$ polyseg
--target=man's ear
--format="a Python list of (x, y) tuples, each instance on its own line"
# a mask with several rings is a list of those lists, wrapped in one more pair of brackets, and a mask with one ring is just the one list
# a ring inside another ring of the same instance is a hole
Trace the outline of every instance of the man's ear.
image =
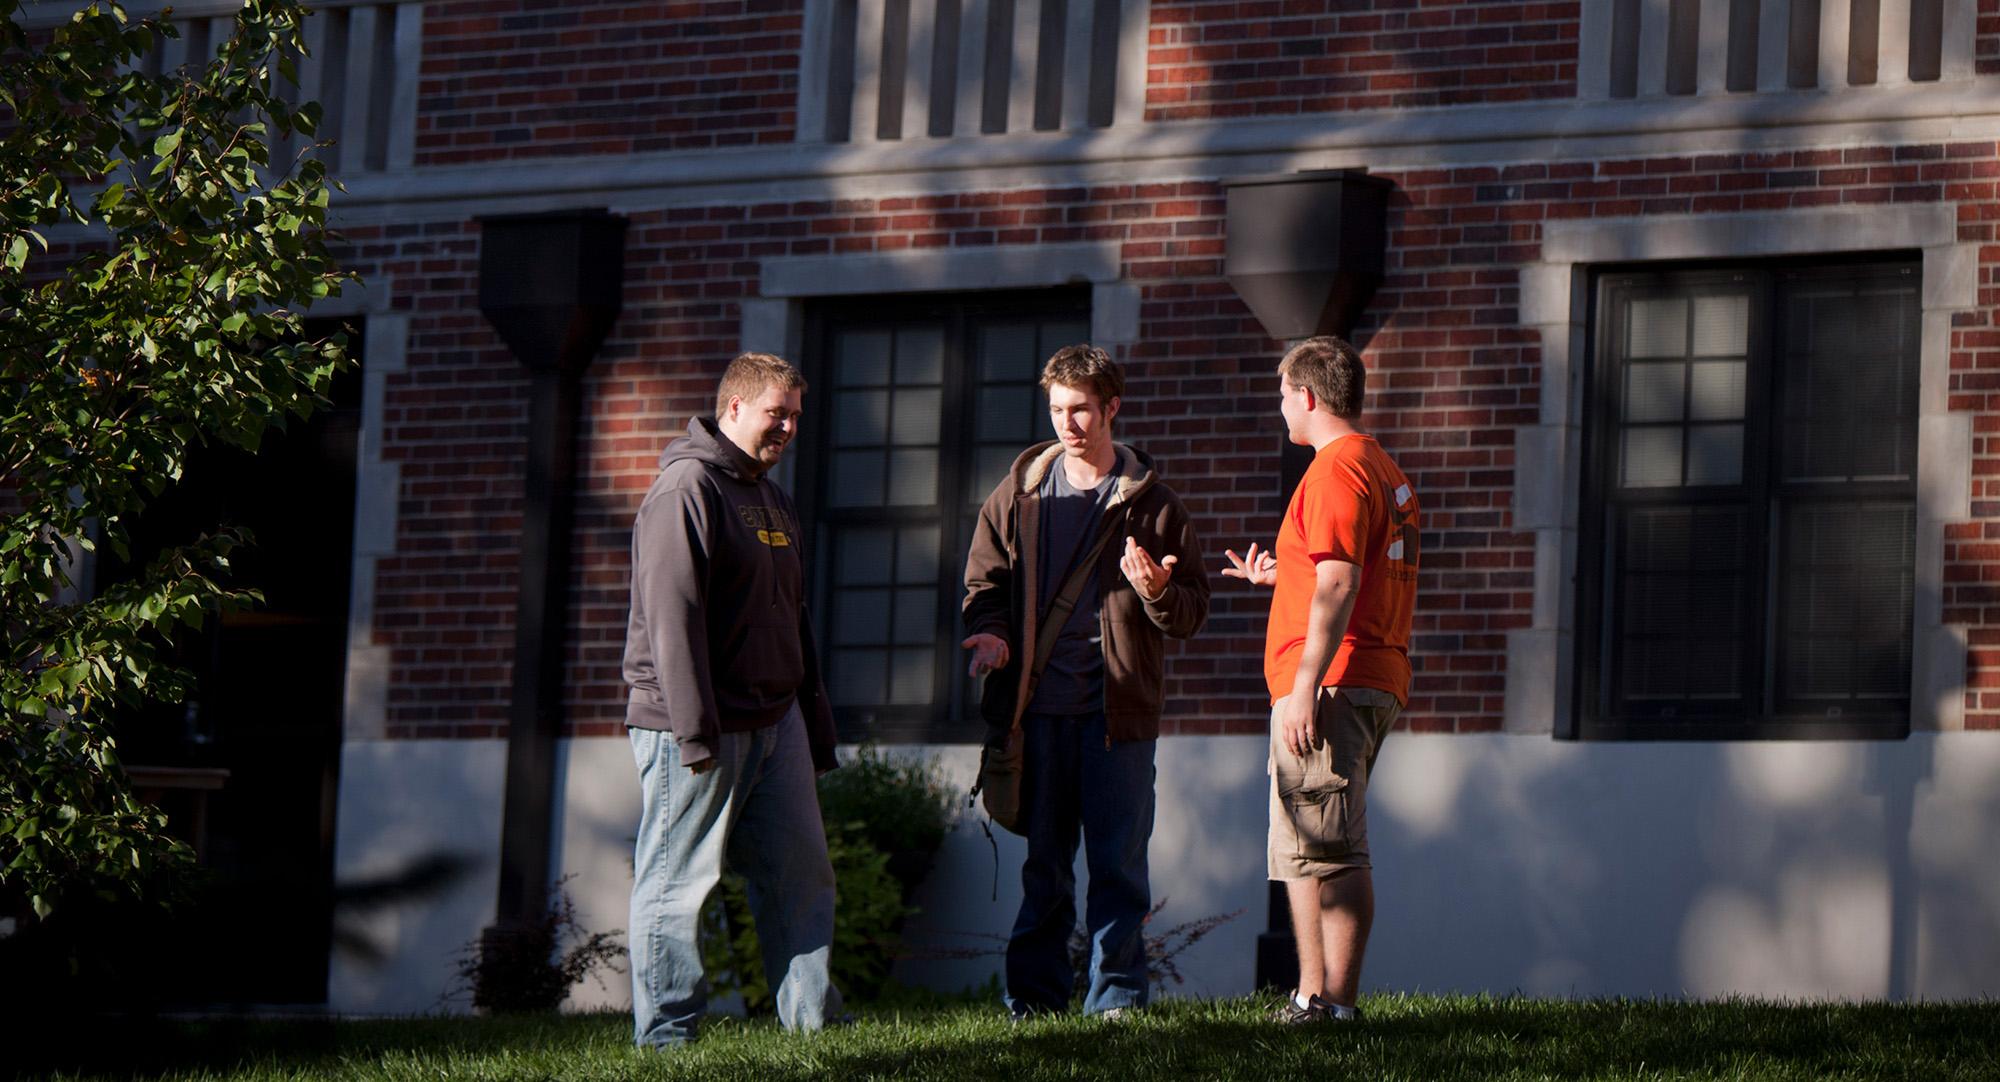
[(744, 401), (740, 395), (732, 395), (724, 411), (724, 417), (733, 421), (737, 419)]
[(1315, 392), (1309, 387), (1301, 387), (1300, 389), (1304, 392), (1307, 403), (1307, 410), (1310, 413), (1317, 409), (1319, 400)]
[(1121, 398), (1118, 396), (1113, 396), (1105, 403), (1105, 413), (1106, 421), (1108, 422), (1114, 419), (1118, 413), (1121, 403)]

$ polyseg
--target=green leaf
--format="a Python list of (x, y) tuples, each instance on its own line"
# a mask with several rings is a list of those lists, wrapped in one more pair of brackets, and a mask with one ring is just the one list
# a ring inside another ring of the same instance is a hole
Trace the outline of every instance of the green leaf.
[(157, 156), (164, 158), (172, 154), (180, 146), (184, 129), (176, 127), (176, 129), (156, 139), (153, 146), (153, 153)]

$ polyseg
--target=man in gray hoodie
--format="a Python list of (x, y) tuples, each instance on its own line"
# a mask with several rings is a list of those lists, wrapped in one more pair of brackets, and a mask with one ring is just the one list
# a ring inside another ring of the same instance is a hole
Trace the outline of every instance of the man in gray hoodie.
[(719, 386), (715, 419), (694, 418), (660, 456), (661, 469), (638, 511), (633, 536), (631, 609), (623, 668), (630, 691), (626, 721), (641, 781), (642, 811), (636, 842), (630, 924), (635, 1040), (641, 1047), (667, 1047), (693, 1039), (708, 999), (698, 940), (699, 911), (727, 865), (743, 875), (779, 1020), (787, 1029), (814, 1030), (841, 1014), (841, 999), (829, 976), (835, 888), (813, 779), (834, 766), (835, 731), (807, 619), (798, 530), (791, 500), (768, 476), (797, 432), (805, 383), (797, 369), (776, 355), (745, 353), (731, 362)]

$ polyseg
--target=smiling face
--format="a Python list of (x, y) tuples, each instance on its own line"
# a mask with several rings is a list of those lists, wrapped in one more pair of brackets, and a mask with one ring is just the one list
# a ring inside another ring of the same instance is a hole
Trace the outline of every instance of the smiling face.
[(776, 465), (797, 431), (801, 412), (803, 390), (768, 383), (753, 400), (733, 395), (718, 421), (718, 428), (734, 443), (767, 470)]
[(1105, 402), (1096, 393), (1054, 382), (1048, 388), (1050, 418), (1056, 438), (1061, 441), (1066, 454), (1096, 462), (1109, 452), (1111, 443), (1111, 424), (1118, 411), (1120, 401), (1116, 396)]

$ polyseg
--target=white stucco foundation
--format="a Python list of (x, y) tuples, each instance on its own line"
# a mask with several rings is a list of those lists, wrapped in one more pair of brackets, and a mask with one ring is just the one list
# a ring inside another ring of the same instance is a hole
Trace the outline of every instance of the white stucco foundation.
[[(406, 1014), (470, 1007), (465, 1000), (449, 1005), (441, 1000), (451, 986), (456, 955), (494, 918), (506, 745), (499, 740), (349, 741), (343, 748), (335, 852), (336, 914), (328, 993), (329, 1008), (342, 1013)], [(427, 889), (375, 904), (358, 904), (352, 897), (358, 888), (394, 881), (438, 857), (455, 862), (458, 871)]]
[[(2000, 995), (2000, 878), (1991, 874), (1991, 854), (2000, 850), (2000, 741), (1982, 733), (1918, 733), (1903, 742), (1567, 743), (1525, 734), (1394, 736), (1378, 767), (1370, 816), (1379, 908), (1363, 984), (1369, 989), (1518, 992), (1554, 996), (1752, 996), (1819, 999), (1953, 999)], [(504, 746), (497, 741), (350, 743), (343, 761), (340, 881), (388, 874), (428, 851), (466, 853), (474, 868), (445, 892), (345, 918), (384, 950), (381, 963), (335, 951), (330, 1005), (344, 1013), (430, 1011), (450, 981), (450, 957), (492, 918)], [(1242, 908), (1244, 912), (1177, 959), (1187, 980), (1169, 995), (1234, 996), (1252, 991), (1255, 937), (1265, 929), (1263, 740), (1255, 737), (1171, 737), (1159, 745), (1159, 818), (1151, 849), (1155, 897), (1169, 899), (1154, 929)], [(939, 954), (997, 949), (1019, 901), (1020, 839), (996, 830), (999, 867), (977, 822), (967, 818), (950, 835), (906, 936), (914, 955), (897, 969), (899, 979), (948, 990), (981, 985), (1000, 969), (998, 953), (952, 960)], [(557, 862), (587, 929), (624, 928), (637, 790), (625, 740), (567, 741)], [(971, 779), (975, 748), (897, 748), (897, 754), (934, 754), (955, 785)], [(571, 1008), (618, 1007), (628, 1002), (624, 977), (580, 987)]]

